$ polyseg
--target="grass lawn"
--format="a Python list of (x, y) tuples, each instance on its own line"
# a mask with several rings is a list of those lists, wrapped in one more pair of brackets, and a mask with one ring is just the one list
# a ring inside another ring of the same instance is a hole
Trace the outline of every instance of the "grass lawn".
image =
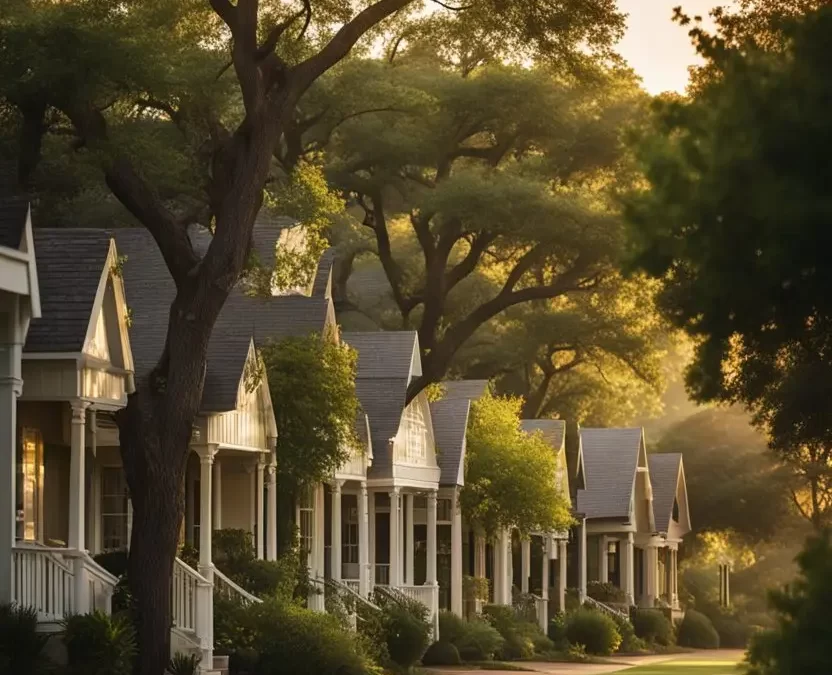
[(739, 662), (731, 660), (697, 660), (694, 656), (666, 662), (624, 670), (621, 675), (742, 675), (743, 669)]

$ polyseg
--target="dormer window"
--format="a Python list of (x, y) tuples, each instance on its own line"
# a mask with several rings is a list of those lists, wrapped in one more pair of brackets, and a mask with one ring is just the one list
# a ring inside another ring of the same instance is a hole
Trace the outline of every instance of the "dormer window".
[(406, 452), (406, 461), (424, 461), (427, 457), (427, 428), (421, 408), (415, 403), (407, 407), (404, 414), (406, 439), (407, 443)]

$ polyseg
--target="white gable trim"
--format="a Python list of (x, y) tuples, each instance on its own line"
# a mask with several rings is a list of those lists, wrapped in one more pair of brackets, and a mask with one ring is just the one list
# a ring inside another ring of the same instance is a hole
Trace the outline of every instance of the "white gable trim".
[(412, 379), (422, 375), (421, 352), (418, 337), (418, 333), (414, 333), (414, 342), (409, 375), (408, 380), (408, 386)]
[(31, 204), (27, 208), (26, 220), (21, 245), (21, 251), (27, 254), (28, 260), (29, 293), (31, 318), (41, 318), (41, 308), (36, 260), (36, 253), (34, 247), (32, 228), (31, 211)]

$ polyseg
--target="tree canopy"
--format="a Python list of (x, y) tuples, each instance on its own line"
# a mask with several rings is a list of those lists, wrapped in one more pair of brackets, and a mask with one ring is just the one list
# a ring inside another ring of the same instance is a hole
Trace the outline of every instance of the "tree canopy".
[[(595, 69), (593, 77), (579, 78), (541, 66), (533, 69), (494, 64), (484, 66), (465, 76), (444, 66), (430, 51), (414, 49), (390, 62), (368, 60), (354, 62), (309, 95), (310, 120), (318, 109), (325, 112), (294, 143), (299, 157), (325, 148), (327, 176), (346, 193), (355, 221), (346, 245), (376, 255), (387, 279), (396, 311), (389, 326), (418, 328), (423, 354), (423, 376), (412, 383), (410, 396), (447, 373), (457, 352), (485, 323), (513, 307), (537, 302), (558, 308), (558, 301), (601, 287), (614, 273), (614, 264), (623, 246), (623, 233), (609, 189), (613, 178), (628, 178), (620, 136), (622, 124), (637, 114), (643, 100), (633, 78), (624, 72)], [(358, 102), (353, 94), (358, 82), (367, 83)]]
[(523, 534), (539, 531), (547, 532), (567, 529), (572, 522), (570, 502), (560, 489), (556, 451), (545, 441), (540, 433), (528, 434), (520, 429), (520, 399), (487, 395), (472, 404), (467, 437), (465, 484), (461, 492), (460, 503), (463, 514), (475, 526), (490, 535), (503, 528), (516, 528)]
[(700, 400), (719, 400), (746, 405), (768, 435), (770, 443), (805, 481), (800, 503), (816, 525), (821, 526), (830, 515), (832, 440), (830, 329), (832, 325), (832, 279), (826, 257), (831, 203), (828, 188), (830, 173), (825, 151), (832, 139), (826, 104), (832, 92), (832, 75), (827, 36), (832, 25), (832, 11), (828, 8), (780, 21), (776, 49), (748, 35), (739, 46), (719, 35), (693, 32), (712, 70), (689, 100), (666, 101), (657, 105), (656, 128), (641, 142), (640, 151), (649, 187), (631, 196), (628, 215), (635, 228), (637, 264), (664, 282), (660, 302), (667, 316), (696, 340), (696, 356), (686, 378), (691, 393)]

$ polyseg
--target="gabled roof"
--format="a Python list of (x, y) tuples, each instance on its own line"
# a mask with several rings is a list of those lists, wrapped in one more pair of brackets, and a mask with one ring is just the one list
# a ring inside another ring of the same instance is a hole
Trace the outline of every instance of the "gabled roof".
[(336, 252), (334, 248), (328, 248), (322, 255), (318, 265), (312, 286), (311, 295), (314, 297), (328, 297), (331, 295), (332, 275)]
[(358, 352), (356, 391), (360, 403), (369, 418), (374, 459), (373, 468), (385, 470), (393, 466), (389, 450), (389, 442), (398, 432), (405, 407), (407, 388), (413, 375), (420, 375), (420, 369), (415, 368), (414, 364), (419, 365), (418, 339), (416, 332), (377, 332), (342, 333), (341, 339)]
[(530, 419), (520, 421), (520, 426), (523, 431), (527, 433), (541, 432), (545, 441), (552, 447), (558, 451), (564, 447), (565, 441), (566, 424), (564, 420), (546, 419)]
[(649, 455), (648, 460), (653, 496), (653, 506), (657, 531), (666, 533), (669, 527), (679, 486), (683, 473), (683, 466), (682, 455), (678, 453), (662, 453)]
[(444, 391), (442, 398), (446, 400), (465, 399), (471, 401), (476, 400), (484, 396), (488, 389), (488, 380), (448, 380), (440, 383)]
[(344, 332), (341, 338), (358, 352), (357, 378), (362, 379), (403, 379), (408, 382), (412, 376), (421, 374), (420, 369), (414, 369), (414, 359), (418, 364), (418, 339), (415, 331), (376, 331), (372, 332)]
[(110, 250), (111, 240), (107, 232), (97, 229), (46, 229), (34, 229), (34, 244), (38, 270), (41, 308), (41, 318), (31, 321), (24, 352), (82, 352), (90, 324), (93, 308)]
[(578, 491), (577, 510), (589, 518), (628, 518), (630, 514), (630, 505), (635, 483), (635, 478), (640, 454), (644, 451), (642, 428), (628, 428), (594, 429), (580, 429), (580, 439), (582, 446), (587, 488)]
[(252, 250), (257, 256), (261, 264), (270, 267), (274, 265), (277, 244), (285, 230), (289, 230), (299, 225), (297, 220), (284, 216), (274, 216), (261, 209), (256, 219), (252, 234)]
[(470, 408), (470, 401), (466, 399), (444, 399), (430, 403), (430, 409), (437, 452), (437, 462), (441, 470), (440, 485), (464, 485), (465, 440)]
[(29, 206), (28, 199), (21, 197), (0, 197), (0, 246), (16, 250), (20, 249), (28, 214)]

